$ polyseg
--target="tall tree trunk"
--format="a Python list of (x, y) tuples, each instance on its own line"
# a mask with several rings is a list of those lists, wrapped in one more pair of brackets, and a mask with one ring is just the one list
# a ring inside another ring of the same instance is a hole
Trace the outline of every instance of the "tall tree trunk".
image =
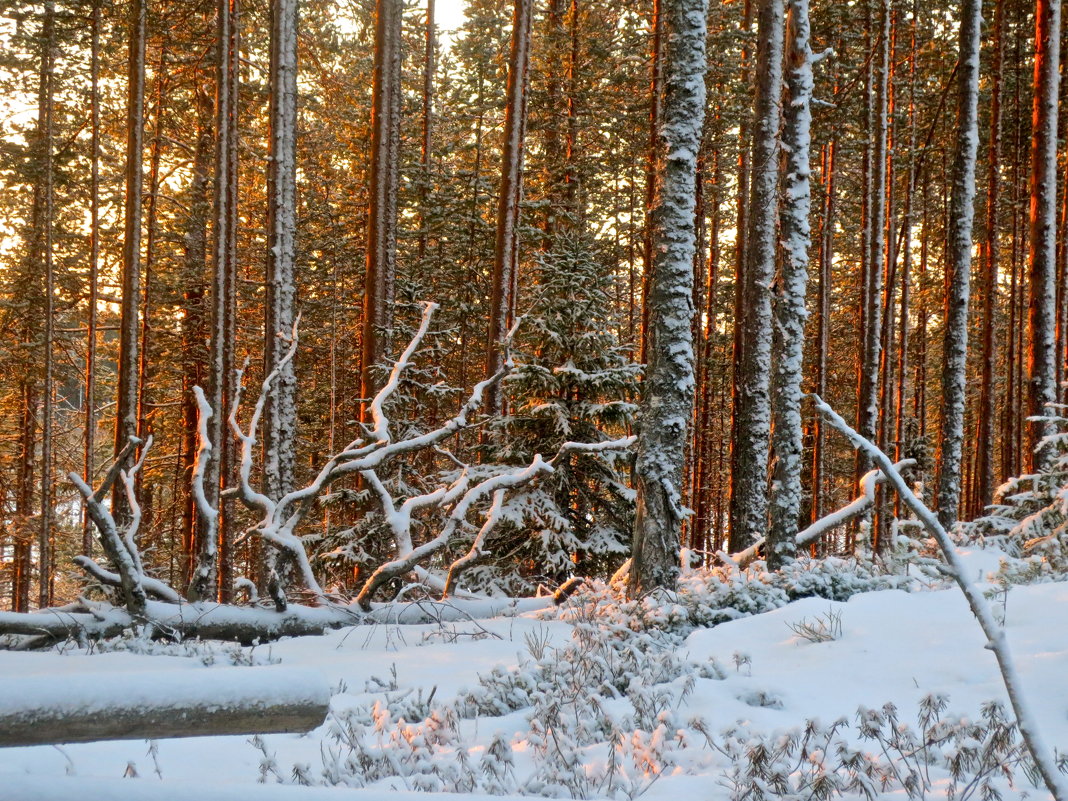
[[(264, 368), (265, 375), (275, 370), (286, 353), (295, 315), (296, 291), (295, 267), (296, 253), (296, 212), (297, 62), (298, 12), (296, 0), (274, 0), (271, 4), (270, 115), (267, 239)], [(294, 488), (296, 413), (296, 378), (292, 359), (282, 368), (267, 399), (264, 418), (264, 489), (269, 498), (279, 499)]]
[[(874, 97), (872, 118), (874, 130), (874, 138), (871, 149), (871, 178), (868, 204), (869, 214), (865, 230), (869, 232), (865, 259), (864, 310), (864, 334), (860, 389), (858, 400), (858, 431), (871, 441), (876, 441), (879, 416), (879, 379), (881, 359), (883, 274), (882, 267), (885, 243), (887, 150), (888, 136), (888, 97), (891, 21), (891, 0), (881, 0), (878, 48), (878, 67), (873, 79)], [(857, 479), (870, 469), (870, 459), (861, 451), (857, 451)]]
[(41, 37), (41, 54), (37, 135), (40, 158), (40, 172), (35, 193), (33, 226), (35, 238), (33, 260), (42, 267), (44, 290), (42, 451), (41, 458), (41, 513), (38, 543), (38, 601), (40, 609), (50, 606), (52, 597), (53, 509), (52, 476), (54, 367), (53, 355), (55, 304), (54, 300), (55, 284), (53, 249), (54, 173), (53, 169), (55, 38), (55, 7), (52, 0), (45, 0)]
[(402, 0), (377, 0), (375, 8), (375, 36), (371, 158), (365, 281), (363, 304), (361, 381), (364, 415), (376, 388), (374, 370), (388, 349), (392, 320), (392, 301), (396, 267), (398, 155), (401, 106), (400, 87), (400, 65), (402, 41)]
[[(138, 353), (140, 299), (141, 233), (145, 75), (145, 49), (147, 12), (145, 0), (132, 0), (130, 5), (127, 104), (127, 133), (125, 179), (124, 235), (122, 256), (119, 354), (115, 436), (115, 454), (119, 454), (124, 448), (128, 439), (138, 433), (139, 364)], [(128, 513), (124, 491), (116, 485), (112, 497), (112, 506), (120, 519)]]
[[(182, 580), (186, 585), (191, 581), (198, 559), (197, 514), (190, 485), (197, 448), (198, 411), (192, 387), (204, 385), (206, 353), (203, 344), (208, 337), (206, 298), (208, 294), (205, 275), (207, 252), (207, 226), (211, 211), (209, 192), (213, 126), (210, 97), (197, 85), (197, 138), (194, 152), (189, 197), (189, 214), (185, 234), (183, 311), (181, 329), (183, 376), (182, 399), (182, 425), (183, 439), (180, 458), (183, 492), (182, 529)], [(212, 489), (206, 485), (206, 493)]]
[[(513, 318), (517, 238), (519, 221), (527, 94), (526, 90), (533, 0), (515, 0), (509, 67), (500, 189), (492, 283), (486, 363), (486, 377), (494, 375), (503, 365), (502, 342), (511, 326)], [(498, 383), (487, 392), (486, 409), (488, 413), (500, 413), (504, 407)]]
[[(815, 350), (815, 391), (821, 397), (826, 397), (828, 366), (828, 349), (830, 326), (835, 214), (835, 176), (837, 145), (837, 137), (832, 137), (826, 147), (823, 174), (825, 196), (822, 220), (817, 309), (817, 330)], [(823, 493), (825, 458), (825, 432), (821, 415), (816, 415), (813, 421), (813, 441), (811, 485), (812, 499), (810, 521), (814, 522), (822, 517), (824, 512)]]
[[(1036, 12), (1033, 119), (1029, 254), (1028, 264), (1029, 288), (1027, 368), (1029, 416), (1048, 415), (1047, 405), (1057, 401), (1055, 324), (1056, 222), (1056, 171), (1061, 18), (1061, 0), (1037, 0)], [(1049, 465), (1052, 459), (1051, 447), (1037, 450), (1042, 438), (1056, 432), (1055, 424), (1044, 421), (1031, 421), (1029, 425), (1029, 471), (1035, 472)]]
[[(233, 183), (236, 166), (236, 98), (234, 94), (237, 59), (236, 5), (234, 0), (218, 0), (216, 22), (216, 48), (215, 154), (213, 211), (211, 332), (208, 373), (209, 399), (213, 415), (208, 422), (208, 435), (213, 447), (204, 473), (205, 496), (210, 505), (221, 512), (220, 484), (227, 478), (226, 420), (231, 393), (234, 341), (234, 292), (236, 276), (235, 254), (232, 240), (236, 231), (234, 219)], [(219, 544), (226, 514), (221, 514), (214, 519), (198, 510), (197, 532), (198, 544), (198, 562), (187, 592), (191, 600), (219, 598)]]
[(784, 0), (760, 0), (758, 14), (757, 86), (753, 127), (752, 174), (746, 242), (745, 285), (745, 308), (742, 322), (744, 343), (739, 382), (734, 468), (731, 483), (731, 518), (730, 547), (732, 551), (742, 550), (763, 536), (767, 528), (767, 481), (771, 415), (769, 392), (772, 338), (771, 286), (774, 277), (777, 241), (779, 132), (782, 116), (780, 95), (783, 73)]
[(777, 569), (794, 558), (801, 511), (803, 430), (801, 412), (801, 387), (804, 350), (809, 249), (811, 244), (810, 214), (811, 208), (810, 162), (811, 132), (811, 102), (813, 82), (808, 0), (790, 0), (786, 29), (785, 65), (789, 101), (786, 106), (783, 139), (787, 158), (781, 226), (784, 254), (775, 288), (772, 351), (772, 447), (775, 454), (770, 499), (771, 522), (767, 539), (767, 558), (769, 569)]
[(983, 267), (982, 298), (982, 361), (979, 405), (977, 415), (976, 460), (977, 459), (973, 514), (977, 514), (992, 501), (995, 482), (994, 457), (995, 379), (995, 315), (999, 266), (998, 231), (1002, 117), (1001, 96), (1003, 52), (1004, 0), (995, 0), (994, 23), (991, 60), (991, 97), (987, 168), (987, 197), (985, 237), (981, 254)]
[(429, 236), (429, 223), (427, 212), (432, 184), (431, 166), (432, 162), (433, 112), (434, 94), (434, 77), (436, 57), (435, 0), (427, 0), (425, 31), (425, 45), (423, 87), (423, 112), (421, 158), (422, 185), (420, 189), (420, 229), (418, 249), (418, 261), (421, 265), (425, 262)]
[(683, 511), (681, 494), (688, 422), (691, 418), (694, 389), (694, 362), (691, 324), (692, 312), (696, 168), (705, 111), (705, 49), (707, 0), (663, 0), (665, 34), (665, 84), (662, 133), (658, 149), (658, 175), (656, 198), (651, 215), (655, 261), (650, 293), (650, 361), (643, 388), (642, 417), (635, 470), (637, 502), (628, 593), (632, 598), (659, 587), (674, 588), (679, 571), (679, 543)]
[[(100, 184), (100, 112), (99, 67), (101, 14), (101, 0), (93, 0), (91, 14), (90, 118), (91, 136), (90, 211), (90, 254), (88, 270), (87, 332), (85, 368), (84, 448), (83, 478), (89, 486), (94, 486), (95, 454), (97, 420), (96, 411), (96, 378), (99, 272), (100, 250), (100, 213), (99, 206)], [(86, 506), (82, 513), (82, 554), (91, 558), (93, 549), (93, 528)]]
[(942, 392), (938, 497), (938, 516), (942, 526), (948, 530), (957, 522), (961, 495), (962, 453), (965, 411), (969, 305), (974, 212), (976, 159), (978, 147), (978, 102), (980, 59), (981, 0), (965, 0), (961, 8), (957, 132), (952, 173), (952, 192), (949, 213), (948, 252), (949, 292), (947, 297), (943, 343)]
[(648, 118), (649, 123), (645, 165), (645, 224), (643, 232), (643, 253), (641, 339), (640, 360), (642, 364), (649, 364), (649, 345), (650, 307), (649, 296), (655, 268), (655, 256), (653, 249), (652, 211), (656, 198), (657, 149), (659, 142), (659, 131), (662, 120), (663, 86), (663, 27), (664, 23), (663, 0), (652, 0), (650, 67), (649, 113)]
[[(745, 343), (746, 285), (745, 275), (749, 210), (750, 172), (750, 121), (747, 114), (742, 114), (739, 126), (736, 218), (733, 320), (731, 370), (730, 490), (730, 499), (735, 495), (734, 481), (740, 474), (740, 412), (742, 400), (743, 358)], [(748, 88), (753, 84), (750, 63), (749, 34), (752, 28), (753, 0), (743, 0), (742, 32), (744, 36), (740, 62), (740, 69), (744, 84)], [(741, 541), (735, 542), (732, 532), (728, 537), (728, 548), (733, 551), (744, 549), (747, 545)]]

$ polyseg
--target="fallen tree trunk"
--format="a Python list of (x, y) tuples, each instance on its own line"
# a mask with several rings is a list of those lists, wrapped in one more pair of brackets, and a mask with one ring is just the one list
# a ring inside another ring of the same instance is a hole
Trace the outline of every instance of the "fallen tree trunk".
[(109, 606), (86, 606), (84, 611), (49, 609), (31, 613), (0, 612), (0, 634), (38, 636), (53, 641), (110, 638), (143, 624), (152, 627), (154, 636), (181, 640), (193, 638), (233, 641), (248, 645), (290, 636), (319, 635), (329, 630), (369, 623), (387, 623), (406, 624), (452, 622), (527, 612), (552, 606), (552, 598), (496, 599), (453, 599), (445, 602), (425, 600), (402, 603), (375, 604), (369, 612), (363, 612), (358, 606), (335, 604), (314, 607), (290, 604), (284, 612), (258, 607), (242, 607), (212, 603), (186, 603), (176, 604), (148, 601), (144, 618), (136, 620), (121, 608)]
[[(23, 773), (0, 774), (0, 801), (72, 801), (174, 801), (178, 799), (195, 799), (199, 801), (320, 801), (380, 801), (384, 798), (394, 801), (447, 801), (450, 795), (400, 790), (385, 791), (376, 787), (361, 788), (347, 787), (308, 787), (289, 784), (254, 783), (251, 779), (244, 783), (226, 783), (203, 781), (155, 781), (93, 776), (48, 776)], [(493, 801), (529, 801), (530, 796), (492, 796)], [(462, 798), (475, 798), (469, 794)]]
[[(814, 542), (834, 529), (845, 525), (861, 516), (875, 505), (875, 488), (889, 480), (882, 470), (872, 470), (861, 479), (862, 494), (845, 506), (817, 520), (796, 535), (796, 545), (799, 549)], [(745, 568), (759, 557), (765, 543), (765, 538), (761, 538), (744, 550), (732, 555), (731, 558), (739, 568)], [(915, 459), (904, 459), (894, 464), (895, 470), (902, 471), (915, 466)]]
[(1056, 756), (1046, 746), (1031, 708), (1023, 692), (1022, 682), (1011, 654), (1003, 625), (998, 623), (984, 594), (970, 579), (956, 547), (938, 518), (913, 492), (886, 454), (875, 444), (854, 430), (827, 404), (816, 394), (812, 398), (816, 406), (833, 426), (846, 436), (857, 450), (863, 451), (882, 471), (899, 496), (937, 543), (946, 561), (944, 572), (956, 582), (987, 639), (986, 649), (994, 653), (1021, 735), (1038, 772), (1047, 788), (1056, 801), (1068, 801), (1068, 782), (1061, 773)]
[(21, 746), (129, 739), (306, 732), (322, 724), (329, 708), (330, 690), (323, 675), (315, 671), (272, 666), (135, 672), (110, 674), (52, 675), (5, 679), (5, 692), (0, 704), (0, 746)]

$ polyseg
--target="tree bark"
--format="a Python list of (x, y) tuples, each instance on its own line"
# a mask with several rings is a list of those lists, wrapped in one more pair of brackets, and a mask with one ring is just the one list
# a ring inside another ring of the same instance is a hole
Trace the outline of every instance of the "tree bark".
[(633, 597), (660, 587), (674, 588), (679, 571), (680, 530), (684, 515), (681, 494), (688, 424), (692, 414), (694, 387), (694, 361), (691, 324), (694, 271), (695, 233), (694, 226), (696, 169), (705, 112), (705, 49), (707, 0), (662, 0), (665, 13), (665, 88), (661, 137), (658, 148), (658, 174), (656, 198), (652, 211), (654, 267), (650, 293), (650, 361), (644, 383), (636, 465), (637, 505), (627, 594)]
[[(101, 8), (100, 0), (93, 0), (91, 13), (90, 120), (91, 133), (90, 202), (90, 251), (88, 271), (87, 325), (85, 369), (84, 438), (83, 476), (87, 483), (92, 484), (95, 467), (95, 457), (97, 418), (96, 413), (96, 379), (99, 272), (100, 252), (100, 110), (99, 71)], [(82, 528), (82, 554), (91, 558), (93, 541), (92, 525), (87, 512), (83, 511)]]
[[(1057, 401), (1055, 321), (1057, 136), (1061, 21), (1061, 0), (1038, 0), (1036, 10), (1033, 116), (1029, 253), (1028, 264), (1029, 286), (1027, 367), (1029, 416), (1042, 416), (1048, 413), (1047, 405)], [(1053, 457), (1050, 448), (1037, 449), (1042, 438), (1056, 432), (1055, 424), (1047, 421), (1032, 421), (1028, 423), (1029, 471), (1036, 472), (1050, 465)]]
[(361, 395), (363, 402), (361, 417), (366, 417), (370, 401), (377, 389), (374, 369), (388, 350), (392, 321), (392, 303), (396, 264), (398, 157), (401, 106), (400, 87), (400, 70), (403, 3), (399, 0), (377, 0), (375, 8), (375, 37), (369, 206), (362, 330)]
[(957, 134), (952, 172), (952, 192), (949, 213), (948, 252), (949, 292), (947, 299), (943, 342), (942, 401), (938, 498), (938, 514), (940, 522), (948, 531), (958, 520), (961, 491), (962, 453), (965, 409), (972, 238), (974, 211), (976, 158), (978, 147), (978, 98), (980, 54), (981, 0), (965, 0), (961, 10), (958, 92)]
[(992, 502), (995, 483), (994, 456), (995, 384), (995, 314), (999, 266), (998, 233), (1002, 118), (1001, 97), (1003, 53), (1004, 0), (995, 0), (994, 22), (991, 59), (991, 97), (987, 168), (987, 197), (985, 237), (981, 254), (983, 267), (982, 298), (982, 361), (979, 406), (977, 411), (976, 474), (973, 514), (978, 514)]
[[(147, 10), (145, 0), (132, 0), (130, 7), (128, 61), (127, 110), (127, 132), (125, 179), (124, 233), (122, 256), (119, 355), (115, 435), (115, 454), (121, 453), (130, 437), (138, 434), (139, 362), (138, 354), (141, 265), (141, 232), (145, 75), (145, 49)], [(111, 501), (120, 518), (125, 517), (127, 504), (123, 493), (117, 487)]]
[[(526, 90), (533, 8), (533, 0), (515, 0), (509, 66), (501, 177), (493, 271), (485, 374), (487, 378), (497, 373), (503, 362), (502, 342), (514, 319), (517, 238), (520, 213), (519, 204), (522, 192), (522, 173), (527, 96)], [(486, 394), (486, 413), (497, 414), (503, 410), (503, 400), (499, 385), (495, 384)]]
[(794, 558), (801, 511), (803, 430), (801, 412), (801, 387), (804, 352), (809, 249), (811, 244), (810, 212), (811, 208), (810, 161), (811, 133), (811, 103), (813, 81), (808, 0), (791, 0), (786, 25), (786, 62), (788, 95), (783, 136), (787, 157), (781, 227), (784, 254), (774, 292), (774, 318), (772, 348), (772, 446), (775, 456), (770, 497), (770, 526), (767, 539), (768, 567), (775, 570)]
[(746, 548), (762, 536), (767, 527), (768, 500), (767, 487), (771, 416), (769, 389), (771, 364), (772, 330), (771, 286), (774, 277), (777, 245), (779, 132), (782, 116), (780, 93), (783, 75), (784, 0), (760, 0), (758, 14), (757, 84), (753, 130), (751, 187), (747, 230), (744, 284), (744, 315), (741, 322), (744, 345), (740, 367), (734, 464), (731, 482), (731, 516), (730, 549), (736, 551)]
[[(270, 127), (268, 170), (267, 268), (264, 375), (270, 374), (281, 362), (288, 348), (287, 338), (292, 330), (296, 297), (296, 203), (297, 71), (298, 8), (296, 0), (274, 0), (271, 4)], [(296, 378), (292, 360), (285, 360), (268, 396), (264, 417), (264, 489), (269, 498), (279, 499), (294, 487), (296, 427)]]

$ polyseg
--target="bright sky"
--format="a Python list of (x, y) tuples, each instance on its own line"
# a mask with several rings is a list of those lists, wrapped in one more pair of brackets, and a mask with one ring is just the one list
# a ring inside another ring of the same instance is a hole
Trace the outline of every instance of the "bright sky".
[(448, 31), (453, 30), (461, 26), (465, 19), (465, 0), (436, 0), (435, 7), (435, 21), (440, 31)]

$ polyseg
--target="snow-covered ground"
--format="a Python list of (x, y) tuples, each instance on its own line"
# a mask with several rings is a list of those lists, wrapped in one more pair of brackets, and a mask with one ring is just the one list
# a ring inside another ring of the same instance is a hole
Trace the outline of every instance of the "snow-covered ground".
[[(858, 707), (877, 709), (892, 701), (902, 724), (914, 726), (925, 695), (948, 695), (947, 711), (978, 719), (985, 701), (1006, 701), (997, 667), (959, 591), (888, 591), (859, 594), (843, 604), (812, 598), (672, 640), (635, 679), (606, 687), (597, 676), (628, 666), (626, 650), (606, 651), (589, 641), (577, 648), (570, 623), (534, 613), (467, 623), (364, 626), (237, 651), (230, 646), (149, 646), (158, 653), (96, 652), (0, 653), (0, 700), (11, 685), (7, 677), (51, 678), (58, 699), (75, 678), (163, 670), (201, 674), (209, 687), (213, 671), (236, 662), (319, 671), (333, 689), (330, 722), (308, 735), (266, 735), (258, 748), (245, 737), (213, 737), (0, 749), (0, 800), (227, 798), (287, 799), (382, 798), (383, 791), (460, 790), (469, 798), (491, 791), (674, 801), (678, 798), (729, 799), (734, 791), (728, 739), (751, 747), (759, 737), (802, 728), (810, 718), (829, 724), (841, 716), (855, 722)], [(1068, 748), (1068, 583), (1013, 587), (1004, 606), (1009, 639), (1046, 742), (1062, 751)], [(840, 635), (832, 641), (813, 642), (795, 634), (791, 624), (840, 616)], [(1006, 799), (1048, 797), (1017, 772), (1014, 788), (999, 780)], [(262, 778), (272, 786), (281, 780), (348, 785), (348, 789), (255, 786)], [(862, 751), (880, 751), (877, 741), (860, 742), (852, 724), (839, 734)], [(934, 768), (928, 798), (944, 797), (948, 774)], [(978, 572), (997, 565), (988, 554), (973, 553), (968, 564)], [(588, 697), (567, 697), (585, 678), (592, 677)], [(580, 617), (578, 626), (587, 636), (598, 624)], [(568, 765), (587, 779), (568, 778)], [(397, 722), (402, 716), (417, 719), (410, 727)], [(647, 649), (657, 638), (644, 638), (638, 645)], [(899, 788), (885, 797), (906, 798)]]

